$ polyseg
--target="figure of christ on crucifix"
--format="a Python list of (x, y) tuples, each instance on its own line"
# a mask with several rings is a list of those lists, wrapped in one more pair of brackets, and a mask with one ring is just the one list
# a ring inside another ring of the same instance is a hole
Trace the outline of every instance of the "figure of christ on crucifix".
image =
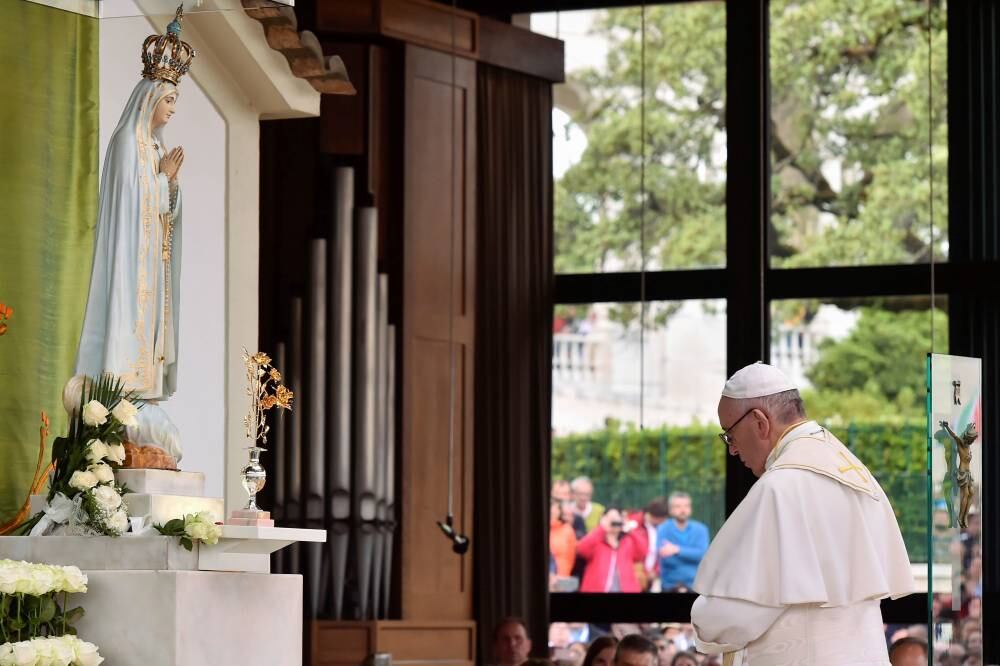
[(967, 528), (967, 519), (974, 491), (973, 480), (970, 467), (972, 458), (971, 446), (979, 436), (974, 422), (969, 423), (961, 436), (957, 435), (951, 428), (946, 420), (939, 423), (955, 443), (959, 458), (959, 464), (956, 476), (956, 480), (959, 486), (960, 498), (960, 507), (958, 521), (959, 528)]

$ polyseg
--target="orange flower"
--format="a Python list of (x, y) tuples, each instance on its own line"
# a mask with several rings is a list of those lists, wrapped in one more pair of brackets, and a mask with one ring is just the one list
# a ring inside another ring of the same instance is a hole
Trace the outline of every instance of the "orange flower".
[(275, 397), (278, 406), (285, 409), (291, 409), (291, 403), (294, 397), (293, 392), (283, 385), (279, 385), (276, 389), (276, 393)]
[(270, 378), (277, 382), (280, 382), (282, 378), (281, 373), (277, 369), (272, 367), (269, 372)]
[(2, 323), (0, 323), (0, 336), (4, 335), (6, 333), (7, 329), (8, 328), (6, 324)]
[(277, 397), (270, 395), (263, 398), (260, 402), (261, 409), (268, 410), (274, 407), (278, 402)]

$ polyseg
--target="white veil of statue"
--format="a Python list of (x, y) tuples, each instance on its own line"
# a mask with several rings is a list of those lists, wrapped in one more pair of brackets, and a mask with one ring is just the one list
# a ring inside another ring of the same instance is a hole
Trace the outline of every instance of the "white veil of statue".
[[(178, 460), (181, 456), (178, 431), (156, 402), (169, 398), (177, 389), (180, 282), (181, 198), (176, 173), (184, 154), (166, 149), (161, 131), (172, 113), (178, 93), (176, 82), (187, 71), (195, 51), (179, 40), (181, 12), (164, 35), (149, 36), (143, 48), (144, 76), (135, 86), (109, 142), (102, 173), (90, 288), (76, 365), (76, 374), (95, 377), (108, 372), (121, 378), (126, 387), (148, 403), (140, 412), (140, 425), (128, 431), (129, 440), (138, 445), (156, 445)], [(164, 158), (177, 167), (163, 170)]]

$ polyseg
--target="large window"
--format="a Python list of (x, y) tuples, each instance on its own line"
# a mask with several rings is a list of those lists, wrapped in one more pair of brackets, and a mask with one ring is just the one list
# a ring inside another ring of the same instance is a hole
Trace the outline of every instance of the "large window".
[[(949, 259), (946, 6), (944, 2), (819, 0), (749, 0), (742, 2), (695, 2), (533, 15), (531, 27), (566, 41), (567, 83), (556, 90), (554, 120), (556, 203), (556, 298), (553, 339), (553, 524), (572, 522), (587, 502), (625, 508), (621, 527), (638, 527), (650, 500), (680, 491), (712, 536), (755, 479), (718, 445), (718, 392), (728, 374), (758, 359), (778, 365), (802, 387), (807, 409), (865, 460), (891, 497), (915, 568), (927, 567), (923, 363), (927, 351), (948, 352), (948, 292), (962, 287), (955, 275), (938, 282), (932, 299), (931, 263)], [(691, 595), (576, 595), (585, 571), (577, 559), (571, 574), (552, 576), (553, 644), (563, 648), (563, 621), (608, 626), (617, 621), (686, 623)], [(884, 610), (887, 622), (919, 623), (927, 614), (919, 596)], [(643, 591), (684, 591), (683, 587), (646, 584)], [(562, 484), (586, 476), (579, 493)], [(625, 591), (605, 578), (601, 592)]]
[(945, 4), (900, 0), (877, 3), (848, 0), (770, 0), (771, 232), (768, 236), (771, 262), (776, 267), (925, 263), (931, 259), (930, 189), (929, 164), (934, 155), (934, 258), (941, 261), (947, 253), (947, 49)]

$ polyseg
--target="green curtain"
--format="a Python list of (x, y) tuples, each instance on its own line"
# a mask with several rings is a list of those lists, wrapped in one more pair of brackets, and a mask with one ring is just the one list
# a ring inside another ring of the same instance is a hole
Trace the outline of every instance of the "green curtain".
[(62, 386), (72, 374), (88, 289), (98, 192), (99, 109), (99, 21), (21, 0), (0, 1), (0, 70), (4, 87), (0, 99), (0, 301), (15, 309), (6, 334), (0, 337), (0, 523), (12, 516), (26, 496), (37, 461), (40, 410), (49, 413), (53, 438), (65, 432), (67, 421), (61, 399)]

